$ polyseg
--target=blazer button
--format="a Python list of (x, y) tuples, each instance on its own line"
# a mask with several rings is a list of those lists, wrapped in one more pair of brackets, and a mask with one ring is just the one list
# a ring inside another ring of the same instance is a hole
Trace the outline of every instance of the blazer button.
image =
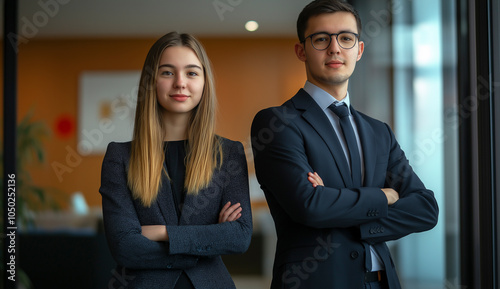
[(359, 254), (357, 251), (352, 251), (350, 255), (352, 259), (354, 259), (358, 258)]
[(174, 267), (170, 264), (168, 264), (167, 267), (168, 269), (172, 269), (170, 268)]

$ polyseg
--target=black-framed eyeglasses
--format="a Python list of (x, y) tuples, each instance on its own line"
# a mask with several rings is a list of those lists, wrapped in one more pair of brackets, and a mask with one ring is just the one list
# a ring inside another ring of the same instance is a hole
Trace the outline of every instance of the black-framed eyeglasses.
[(330, 45), (332, 40), (332, 36), (336, 36), (337, 42), (341, 48), (346, 49), (350, 49), (354, 47), (359, 36), (358, 34), (351, 32), (346, 32), (334, 33), (330, 34), (325, 32), (318, 32), (310, 35), (304, 38), (305, 39), (301, 42), (305, 42), (307, 38), (310, 38), (312, 46), (317, 50), (323, 50), (327, 49)]

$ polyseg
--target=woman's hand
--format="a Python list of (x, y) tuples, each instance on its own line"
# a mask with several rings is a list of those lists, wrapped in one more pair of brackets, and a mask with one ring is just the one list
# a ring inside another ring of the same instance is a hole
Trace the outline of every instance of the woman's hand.
[(324, 186), (323, 182), (319, 175), (315, 172), (313, 173), (309, 172), (308, 175), (308, 179), (311, 183), (313, 187), (317, 187), (318, 185), (320, 186)]
[[(152, 241), (168, 241), (168, 233), (165, 225), (144, 225), (146, 226), (141, 226), (142, 230), (141, 234), (147, 238)], [(219, 223), (234, 221), (240, 218), (242, 209), (240, 203), (235, 204), (231, 206), (229, 201), (222, 209), (219, 215)]]
[(240, 202), (231, 206), (231, 202), (229, 202), (224, 205), (219, 215), (219, 223), (235, 221), (241, 217), (241, 212), (242, 210)]
[(141, 234), (147, 238), (152, 241), (168, 241), (168, 234), (165, 225), (144, 225), (146, 226), (141, 226), (142, 230)]

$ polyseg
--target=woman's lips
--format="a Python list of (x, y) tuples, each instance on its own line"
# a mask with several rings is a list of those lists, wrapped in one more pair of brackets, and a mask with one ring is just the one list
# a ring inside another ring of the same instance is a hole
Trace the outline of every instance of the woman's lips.
[(175, 100), (181, 102), (186, 101), (189, 97), (189, 96), (182, 94), (173, 94), (175, 95), (170, 95), (170, 97), (171, 97)]

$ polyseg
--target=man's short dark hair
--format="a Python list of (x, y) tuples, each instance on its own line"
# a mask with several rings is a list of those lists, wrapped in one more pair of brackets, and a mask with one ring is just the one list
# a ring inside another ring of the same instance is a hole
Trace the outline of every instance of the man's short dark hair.
[(305, 33), (310, 18), (321, 14), (339, 12), (348, 12), (354, 15), (357, 23), (358, 34), (361, 35), (362, 26), (360, 17), (358, 13), (353, 6), (346, 2), (342, 0), (316, 0), (306, 5), (299, 15), (297, 22), (297, 32), (299, 40), (302, 42), (306, 36)]

